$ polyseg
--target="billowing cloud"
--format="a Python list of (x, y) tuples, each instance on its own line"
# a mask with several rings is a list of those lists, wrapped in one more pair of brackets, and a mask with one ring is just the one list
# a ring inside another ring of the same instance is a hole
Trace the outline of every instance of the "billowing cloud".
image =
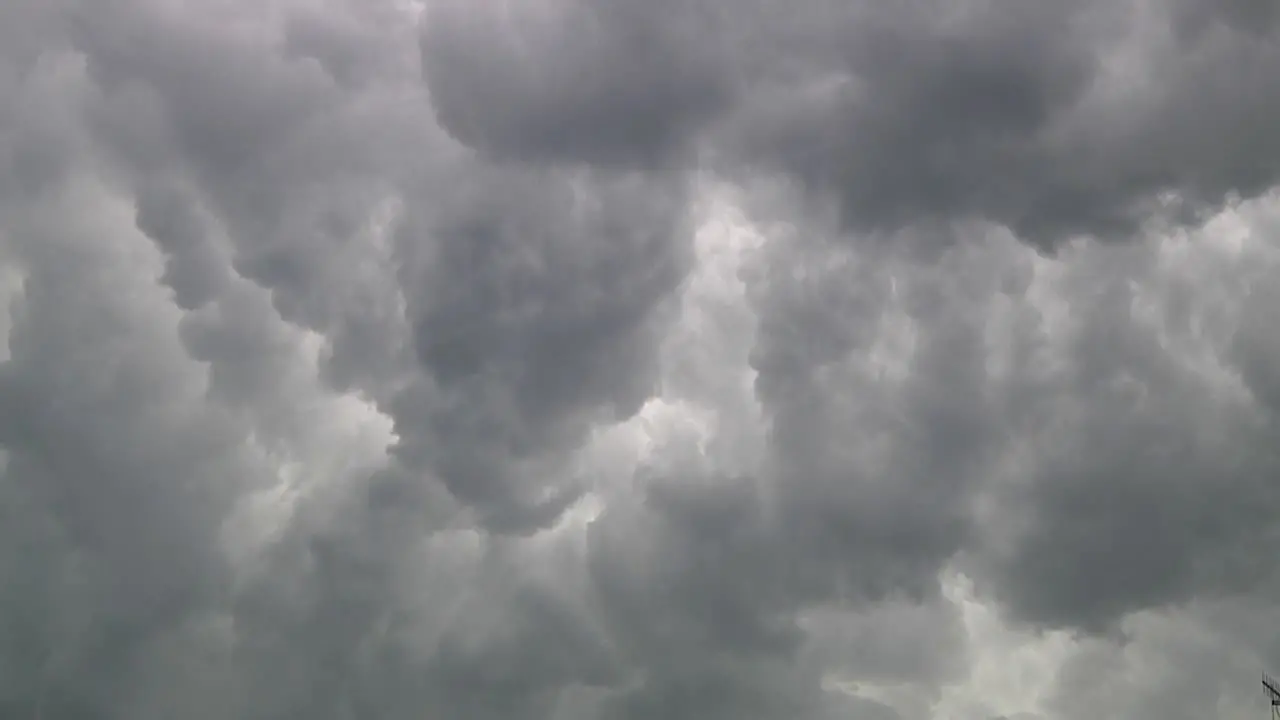
[(1038, 246), (1052, 247), (1079, 234), (1122, 240), (1155, 214), (1190, 220), (1220, 207), (1230, 196), (1253, 197), (1275, 184), (1280, 157), (1267, 123), (1277, 109), (1275, 13), (1271, 2), (1074, 2), (1031, 5), (1010, 1), (876, 3), (809, 0), (788, 4), (707, 0), (638, 3), (621, 0), (551, 0), (531, 3), (438, 4), (422, 40), (427, 76), (443, 126), (458, 139), (483, 153), (645, 165), (684, 149), (685, 163), (706, 161), (734, 175), (780, 172), (808, 190), (814, 200), (837, 203), (845, 227), (863, 233), (972, 219), (997, 221)]
[(1271, 2), (882, 2), (675, 0), (363, 0), (15, 0), (0, 6), (0, 544), (0, 716), (56, 718), (759, 718), (925, 718), (1247, 717), (1258, 670), (1280, 665), (1277, 616), (1279, 328), (1273, 312), (1280, 261), (1280, 151), (1270, 125), (1280, 113), (1280, 16)]

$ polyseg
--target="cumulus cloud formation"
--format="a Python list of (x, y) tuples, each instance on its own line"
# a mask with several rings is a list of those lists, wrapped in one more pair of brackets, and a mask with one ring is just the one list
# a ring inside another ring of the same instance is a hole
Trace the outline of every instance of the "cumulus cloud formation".
[(1269, 554), (1280, 545), (1280, 322), (1274, 318), (1280, 262), (1280, 12), (1271, 0), (1002, 1), (452, 0), (12, 0), (0, 5), (0, 496), (0, 716), (20, 718), (729, 718), (1053, 720), (1102, 717), (1252, 717), (1258, 671), (1280, 666), (1280, 565)]

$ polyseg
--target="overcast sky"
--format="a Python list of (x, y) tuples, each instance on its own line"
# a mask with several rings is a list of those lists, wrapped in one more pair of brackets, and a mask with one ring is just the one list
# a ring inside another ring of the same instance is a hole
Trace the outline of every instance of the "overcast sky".
[(1260, 0), (0, 0), (0, 398), (0, 717), (27, 720), (1240, 720), (1266, 716), (1259, 674), (1280, 668), (1280, 3)]

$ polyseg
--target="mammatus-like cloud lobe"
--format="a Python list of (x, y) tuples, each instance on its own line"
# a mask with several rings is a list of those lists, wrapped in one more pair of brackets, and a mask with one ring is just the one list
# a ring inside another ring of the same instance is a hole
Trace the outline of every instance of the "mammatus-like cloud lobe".
[(550, 0), (530, 3), (443, 4), (423, 34), (424, 67), (440, 122), (460, 141), (487, 154), (644, 165), (682, 150), (687, 164), (712, 156), (730, 173), (782, 172), (823, 201), (838, 204), (844, 227), (863, 233), (959, 219), (993, 220), (1046, 249), (1080, 234), (1115, 240), (1130, 236), (1155, 214), (1190, 220), (1219, 209), (1229, 196), (1254, 197), (1274, 185), (1280, 158), (1268, 121), (1278, 110), (1274, 3), (1185, 1), (1161, 3), (971, 1), (883, 3), (806, 0), (790, 4), (689, 0), (637, 3), (624, 0)]
[(1064, 1), (488, 0), (11, 0), (0, 5), (0, 600), (0, 716), (20, 718), (418, 718), (927, 720), (1252, 717), (1259, 668), (1280, 666), (1279, 484), (1280, 323), (1274, 319), (1280, 264), (1280, 10), (1263, 0)]

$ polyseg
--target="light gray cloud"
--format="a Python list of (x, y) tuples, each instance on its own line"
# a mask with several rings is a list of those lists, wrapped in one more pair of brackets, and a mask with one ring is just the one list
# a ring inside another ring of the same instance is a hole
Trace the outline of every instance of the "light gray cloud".
[(662, 306), (684, 276), (689, 263), (683, 189), (634, 177), (611, 178), (499, 169), (452, 177), (453, 189), (434, 199), (441, 210), (409, 221), (402, 230), (399, 263), (417, 359), (430, 379), (400, 394), (391, 406), (404, 435), (398, 451), (405, 462), (432, 466), (455, 494), (489, 514), (494, 523), (516, 529), (530, 522), (519, 515), (531, 511), (535, 527), (551, 523), (578, 493), (553, 479), (566, 471), (555, 459), (580, 442), (590, 423), (628, 417), (656, 390), (656, 346), (667, 315)]
[(468, 3), (440, 3), (432, 5), (422, 37), (423, 70), (432, 90), (433, 103), (442, 126), (462, 142), (494, 156), (588, 162), (603, 165), (649, 166), (662, 164), (687, 151), (695, 133), (730, 103), (735, 78), (719, 23), (732, 19), (735, 10), (710, 3), (675, 0), (641, 3), (614, 0), (478, 6)]
[[(1280, 113), (1277, 12), (1267, 2), (922, 2), (541, 0), (523, 3), (320, 0), (15, 2), (0, 6), (0, 297), (6, 340), (0, 378), (0, 716), (76, 718), (710, 718), (1155, 717), (1245, 713), (1257, 665), (1280, 664), (1277, 639), (1255, 629), (1275, 614), (1276, 458), (1280, 331), (1272, 317), (1280, 156), (1269, 122)], [(1036, 691), (991, 671), (993, 652), (1013, 653), (973, 624), (977, 604), (1044, 662)]]
[[(18, 523), (17, 545), (33, 542), (39, 552), (27, 561), (46, 566), (39, 583), (5, 580), (6, 592), (22, 605), (26, 592), (42, 595), (48, 615), (33, 622), (36, 636), (26, 648), (31, 676), (14, 701), (21, 707), (46, 701), (51, 715), (87, 711), (115, 702), (150, 642), (217, 602), (228, 575), (219, 542), (220, 523), (238, 496), (263, 479), (259, 465), (243, 448), (244, 433), (220, 407), (202, 405), (202, 373), (185, 354), (175, 332), (179, 314), (163, 305), (158, 289), (145, 290), (148, 257), (128, 250), (129, 216), (86, 182), (56, 195), (28, 198), (22, 207), (6, 203), (9, 233), (24, 269), (0, 390), (4, 409), (5, 484), (38, 534), (25, 539)], [(121, 287), (140, 287), (133, 294), (116, 292)]]

